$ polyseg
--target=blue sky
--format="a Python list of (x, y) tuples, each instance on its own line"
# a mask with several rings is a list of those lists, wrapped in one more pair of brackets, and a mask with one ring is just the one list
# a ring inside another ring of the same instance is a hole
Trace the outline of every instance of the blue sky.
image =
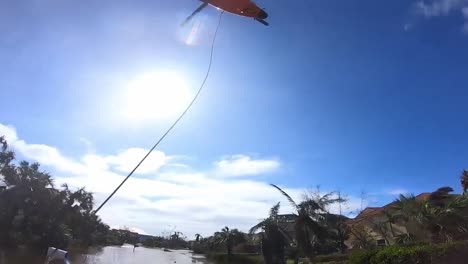
[[(141, 229), (148, 233), (158, 233), (172, 225), (191, 235), (197, 229), (209, 233), (227, 224), (245, 229), (266, 215), (267, 208), (282, 197), (266, 185), (274, 182), (286, 188), (297, 197), (306, 189), (319, 185), (324, 191), (340, 190), (350, 196), (349, 212), (358, 209), (360, 192), (364, 190), (371, 205), (380, 205), (392, 200), (398, 192), (421, 193), (447, 184), (459, 191), (458, 176), (467, 165), (468, 95), (468, 0), (398, 1), (277, 1), (264, 0), (256, 2), (269, 13), (270, 28), (254, 21), (228, 14), (224, 14), (216, 45), (213, 70), (200, 99), (190, 112), (163, 143), (145, 173), (139, 173), (133, 181), (101, 214), (105, 221), (115, 225), (126, 225)], [(183, 29), (178, 24), (200, 4), (196, 0), (148, 1), (93, 1), (23, 0), (0, 2), (0, 89), (2, 96), (0, 127), (20, 156), (43, 163), (45, 169), (57, 176), (57, 181), (79, 186), (84, 184), (95, 193), (98, 201), (118, 182), (144, 149), (149, 148), (170, 123), (171, 118), (134, 121), (121, 117), (138, 104), (128, 102), (128, 84), (151, 72), (175, 72), (192, 92), (199, 86), (207, 67), (210, 46), (219, 11), (209, 8)], [(193, 214), (181, 221), (184, 210), (199, 210), (203, 215)], [(189, 45), (187, 39), (192, 30), (197, 32)], [(197, 195), (200, 200), (192, 204), (190, 195)], [(161, 185), (165, 186), (167, 194), (161, 195)], [(164, 90), (160, 82), (155, 89)]]

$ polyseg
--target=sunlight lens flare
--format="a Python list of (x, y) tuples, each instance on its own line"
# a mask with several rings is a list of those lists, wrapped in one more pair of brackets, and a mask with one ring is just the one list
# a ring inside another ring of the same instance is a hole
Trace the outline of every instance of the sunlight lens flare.
[(149, 72), (138, 76), (126, 85), (123, 99), (122, 116), (127, 120), (134, 122), (154, 121), (165, 120), (173, 118), (180, 114), (191, 101), (193, 94), (184, 79), (180, 75), (175, 72), (163, 71), (165, 72)]
[(201, 23), (200, 21), (196, 21), (192, 27), (191, 31), (190, 32), (187, 37), (186, 41), (185, 42), (186, 45), (195, 45), (198, 38), (201, 25)]

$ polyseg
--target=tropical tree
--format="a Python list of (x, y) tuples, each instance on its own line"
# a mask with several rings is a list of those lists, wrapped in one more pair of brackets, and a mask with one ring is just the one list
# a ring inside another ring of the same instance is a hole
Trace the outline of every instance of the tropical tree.
[(215, 235), (215, 239), (217, 244), (224, 244), (226, 247), (226, 251), (228, 255), (228, 257), (231, 257), (232, 253), (232, 245), (231, 232), (229, 228), (230, 227), (225, 226), (221, 231), (222, 232), (216, 232)]
[[(342, 196), (340, 192), (333, 192), (322, 195), (318, 186), (317, 189), (304, 196), (304, 200), (310, 199), (317, 202), (321, 208), (317, 212), (322, 216), (319, 220), (319, 222), (326, 230), (325, 240), (315, 246), (317, 254), (330, 254), (336, 252), (340, 252), (344, 254), (347, 248), (345, 241), (349, 239), (350, 231), (346, 221), (349, 219), (342, 214), (342, 205), (346, 203), (347, 199)], [(333, 203), (338, 205), (339, 214), (334, 214), (329, 212), (329, 208)]]
[(396, 201), (395, 206), (397, 210), (397, 216), (405, 222), (408, 231), (411, 237), (417, 240), (427, 240), (435, 242), (442, 242), (466, 238), (468, 235), (468, 223), (467, 219), (468, 197), (464, 196), (457, 196), (448, 194), (454, 190), (449, 187), (443, 187), (431, 193), (427, 201), (418, 200), (413, 196), (407, 197), (403, 195)]
[(468, 191), (468, 170), (463, 170), (461, 177), (461, 183), (463, 191), (463, 194), (466, 194)]
[(188, 244), (186, 240), (184, 239), (186, 238), (182, 232), (177, 231), (173, 231), (167, 238), (164, 242), (165, 246), (171, 248), (175, 249), (178, 248), (186, 248)]
[(394, 225), (396, 224), (397, 219), (393, 213), (391, 213), (388, 209), (384, 209), (383, 213), (386, 218), (386, 219), (385, 223), (389, 226), (391, 234), (392, 234), (392, 238), (394, 238), (396, 237), (393, 226)]
[(365, 225), (361, 223), (357, 223), (359, 224), (352, 225), (350, 229), (349, 229), (353, 239), (352, 238), (353, 247), (363, 249), (367, 249), (375, 247), (376, 243), (376, 242), (370, 234)]
[(395, 243), (401, 245), (406, 245), (414, 241), (413, 235), (405, 233), (407, 234), (401, 234), (396, 236), (395, 239)]
[(91, 193), (86, 192), (83, 188), (73, 192), (65, 185), (60, 189), (56, 188), (51, 175), (41, 170), (39, 164), (35, 163), (31, 164), (25, 161), (14, 164), (14, 153), (10, 151), (4, 138), (0, 136), (0, 179), (4, 187), (0, 189), (0, 244), (8, 246), (24, 245), (41, 248), (49, 246), (65, 248), (72, 239), (85, 245), (94, 244), (105, 244), (109, 227), (101, 222), (99, 218), (91, 212), (93, 205), (93, 198)]
[(2, 175), (12, 173), (12, 169), (11, 162), (15, 159), (15, 155), (14, 152), (9, 150), (7, 142), (3, 136), (0, 136), (0, 180), (5, 183), (5, 180), (4, 180)]
[(336, 217), (332, 217), (332, 219), (337, 219), (334, 221), (330, 221), (328, 218), (327, 222), (329, 225), (331, 224), (332, 229), (336, 230), (336, 238), (335, 240), (337, 243), (340, 253), (344, 255), (347, 248), (345, 241), (349, 239), (350, 235), (350, 229), (346, 222), (348, 219), (347, 217), (343, 216), (342, 206), (347, 203), (348, 200), (344, 197), (342, 196), (341, 191), (337, 191), (337, 198), (336, 202), (338, 205), (339, 211), (339, 215)]
[(227, 254), (228, 254), (229, 259), (232, 255), (232, 247), (236, 245), (242, 243), (246, 241), (245, 234), (236, 229), (230, 229), (226, 226), (220, 231), (222, 232), (215, 232), (214, 237), (215, 243), (218, 244), (225, 245)]
[(276, 189), (288, 200), (295, 211), (296, 220), (294, 224), (295, 234), (295, 241), (302, 252), (312, 261), (316, 254), (315, 252), (316, 246), (324, 243), (327, 235), (327, 229), (321, 224), (324, 219), (324, 213), (326, 213), (326, 206), (332, 203), (329, 200), (333, 194), (327, 194), (317, 199), (317, 197), (310, 197), (306, 196), (304, 201), (298, 204), (283, 190), (279, 187), (273, 184), (270, 185)]
[(261, 229), (262, 233), (260, 233), (261, 239), (262, 254), (263, 254), (265, 264), (286, 264), (285, 252), (285, 248), (287, 247), (289, 241), (293, 239), (289, 237), (286, 231), (282, 225), (278, 216), (279, 214), (280, 203), (278, 203), (270, 209), (269, 217), (263, 220), (256, 225), (250, 229), (249, 233), (253, 236)]
[(338, 250), (341, 254), (345, 254), (347, 247), (345, 243), (349, 238), (350, 236), (350, 229), (346, 223), (347, 218), (344, 217), (339, 215), (340, 216), (337, 221), (332, 221), (331, 226), (329, 221), (328, 220), (329, 225), (328, 225), (331, 229), (331, 239), (335, 246), (334, 248)]
[(196, 235), (195, 233), (195, 240), (197, 243), (201, 241), (199, 240), (203, 237), (201, 235), (197, 233)]

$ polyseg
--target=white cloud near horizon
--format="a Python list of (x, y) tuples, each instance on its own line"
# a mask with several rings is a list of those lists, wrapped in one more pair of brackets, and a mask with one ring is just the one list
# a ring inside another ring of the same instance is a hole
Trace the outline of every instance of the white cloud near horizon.
[[(179, 156), (170, 156), (162, 152), (156, 152), (149, 165), (142, 165), (145, 178), (136, 175), (128, 180), (119, 191), (99, 213), (104, 222), (112, 226), (127, 226), (144, 233), (157, 235), (175, 229), (184, 232), (190, 239), (196, 232), (206, 236), (226, 226), (246, 231), (260, 220), (267, 217), (270, 208), (280, 200), (282, 207), (282, 213), (291, 212), (292, 208), (279, 192), (273, 188), (266, 182), (254, 180), (256, 175), (275, 172), (281, 165), (277, 159), (256, 159), (246, 155), (228, 156), (213, 163), (213, 168), (204, 171), (194, 169), (187, 165), (182, 172), (180, 169), (175, 170), (170, 165), (175, 158), (180, 163)], [(13, 149), (26, 158), (40, 163), (53, 173), (56, 185), (66, 183), (71, 187), (77, 188), (85, 186), (87, 190), (93, 192), (97, 206), (105, 199), (124, 178), (133, 164), (133, 156), (140, 156), (145, 150), (141, 148), (132, 148), (108, 155), (99, 155), (95, 153), (86, 153), (79, 160), (63, 156), (56, 147), (38, 144), (29, 144), (18, 138), (14, 127), (0, 124), (0, 135), (4, 135)], [(349, 201), (343, 208), (343, 213), (355, 212), (360, 206), (360, 198), (348, 197)], [(281, 187), (295, 199), (300, 200), (305, 191), (304, 189)], [(338, 207), (329, 208), (333, 212), (338, 212)], [(224, 177), (217, 177), (217, 173), (222, 173)]]
[(276, 171), (280, 166), (280, 162), (276, 160), (272, 159), (252, 159), (251, 157), (244, 155), (232, 155), (225, 158), (214, 163), (218, 173), (224, 176), (232, 176), (232, 177), (257, 175), (269, 173)]
[(410, 193), (409, 191), (403, 188), (396, 188), (398, 189), (389, 190), (388, 193), (390, 195), (399, 196), (401, 194), (406, 195)]
[(416, 2), (415, 7), (416, 12), (429, 19), (431, 18), (443, 16), (448, 16), (454, 13), (458, 13), (462, 15), (464, 19), (462, 29), (464, 33), (468, 33), (468, 0), (432, 0), (430, 1), (420, 1)]

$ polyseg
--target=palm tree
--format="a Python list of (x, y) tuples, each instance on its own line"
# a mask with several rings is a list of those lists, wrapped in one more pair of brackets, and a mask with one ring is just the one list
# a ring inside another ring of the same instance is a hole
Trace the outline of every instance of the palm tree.
[(353, 238), (352, 240), (353, 246), (354, 247), (362, 249), (366, 249), (374, 247), (376, 244), (376, 242), (370, 234), (365, 225), (361, 224), (357, 224), (352, 226), (349, 230)]
[(417, 240), (429, 240), (435, 242), (441, 242), (459, 239), (466, 238), (468, 234), (468, 224), (466, 220), (466, 208), (468, 208), (468, 197), (464, 196), (450, 196), (449, 193), (454, 190), (449, 187), (442, 187), (432, 193), (427, 201), (419, 201), (413, 196), (407, 197), (402, 194), (396, 202), (397, 216), (405, 222), (409, 235)]
[(15, 156), (15, 154), (13, 152), (8, 149), (8, 145), (6, 140), (5, 140), (4, 136), (0, 136), (0, 175), (5, 175), (5, 170), (10, 167), (10, 163), (14, 160)]
[(202, 236), (201, 235), (197, 233), (196, 235), (195, 233), (195, 241), (198, 243), (200, 240)]
[(320, 199), (312, 199), (307, 196), (305, 200), (298, 204), (283, 190), (279, 187), (273, 184), (270, 185), (275, 188), (288, 200), (295, 211), (296, 220), (294, 224), (295, 234), (295, 239), (298, 246), (311, 262), (315, 256), (314, 247), (317, 244), (323, 243), (326, 236), (326, 229), (319, 223), (324, 219), (323, 214), (325, 210), (324, 206), (330, 203), (326, 200), (330, 198), (331, 194), (327, 194)]
[(394, 214), (393, 214), (387, 210), (384, 210), (383, 212), (386, 218), (386, 223), (389, 225), (393, 240), (395, 237), (395, 233), (393, 227), (393, 226), (396, 222), (396, 218)]
[(395, 237), (395, 243), (399, 245), (406, 245), (412, 242), (415, 239), (409, 234), (401, 234)]
[(222, 229), (222, 235), (223, 241), (219, 241), (222, 242), (224, 242), (226, 245), (227, 253), (229, 258), (232, 254), (232, 240), (231, 233), (230, 229), (227, 226)]
[(216, 232), (214, 235), (214, 239), (216, 244), (224, 244), (226, 247), (226, 249), (229, 259), (232, 255), (232, 248), (237, 244), (245, 242), (245, 234), (236, 229), (234, 229), (230, 230), (227, 226), (220, 231), (222, 232)]
[(468, 191), (468, 170), (463, 170), (461, 177), (461, 183), (463, 190), (463, 194), (466, 194)]
[(278, 216), (280, 205), (280, 203), (278, 203), (270, 209), (269, 217), (260, 222), (256, 225), (250, 229), (249, 234), (254, 235), (257, 231), (262, 230), (261, 237), (262, 254), (263, 254), (265, 264), (286, 264), (285, 253), (285, 247), (287, 246), (288, 242), (292, 240), (281, 225), (280, 220)]

